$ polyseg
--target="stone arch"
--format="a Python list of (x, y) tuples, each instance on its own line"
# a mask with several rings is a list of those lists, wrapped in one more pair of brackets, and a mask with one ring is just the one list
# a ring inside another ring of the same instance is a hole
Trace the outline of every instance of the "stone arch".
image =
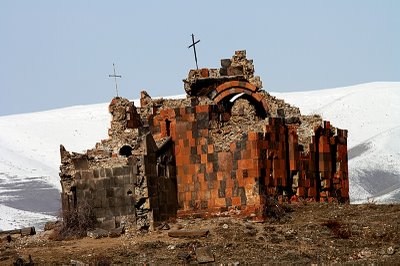
[(248, 82), (244, 81), (229, 81), (231, 82), (226, 82), (218, 86), (214, 91), (212, 97), (213, 101), (217, 103), (217, 104), (227, 97), (232, 97), (235, 95), (242, 93), (246, 94), (256, 102), (259, 103), (259, 106), (262, 107), (265, 113), (268, 114), (269, 108), (267, 102), (265, 98), (262, 94), (258, 92), (258, 88), (252, 84)]
[(248, 82), (244, 81), (230, 81), (222, 84), (217, 87), (213, 92), (211, 97), (213, 101), (217, 104), (227, 99), (230, 99), (236, 95), (243, 93), (245, 97), (251, 100), (251, 102), (255, 103), (256, 108), (258, 109), (258, 113), (265, 117), (269, 115), (269, 107), (265, 98), (262, 94), (258, 92), (258, 88), (252, 84)]

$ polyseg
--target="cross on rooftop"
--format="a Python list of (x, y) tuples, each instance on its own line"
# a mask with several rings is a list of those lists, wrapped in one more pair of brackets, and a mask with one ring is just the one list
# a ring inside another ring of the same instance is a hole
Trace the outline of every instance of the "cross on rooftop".
[(197, 57), (195, 45), (201, 41), (199, 40), (195, 42), (194, 34), (190, 35), (192, 36), (192, 44), (189, 46), (187, 47), (189, 48), (193, 47), (194, 51), (194, 53), (196, 65), (197, 71), (198, 69)]
[(118, 92), (117, 82), (117, 78), (122, 78), (122, 76), (120, 75), (116, 75), (115, 65), (113, 62), (114, 74), (110, 74), (109, 77), (113, 77), (115, 81), (115, 85), (117, 97), (119, 97)]

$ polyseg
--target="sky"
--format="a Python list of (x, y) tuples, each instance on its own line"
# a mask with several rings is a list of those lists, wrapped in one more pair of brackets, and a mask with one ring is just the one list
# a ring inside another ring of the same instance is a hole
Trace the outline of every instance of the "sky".
[(163, 96), (184, 94), (183, 81), (191, 68), (195, 68), (193, 50), (189, 49), (192, 32), (200, 41), (196, 47), (199, 67), (218, 68), (222, 58), (231, 58), (235, 50), (247, 50), (247, 57), (254, 60), (256, 75), (260, 75), (265, 90), (277, 92), (300, 91), (337, 87), (377, 81), (400, 81), (400, 0), (350, 0), (322, 1), (318, 0), (246, 1), (227, 0), (179, 1), (127, 1), (77, 0), (63, 1), (41, 0), (1, 0), (0, 13), (0, 115), (34, 112), (70, 106), (108, 102), (116, 95), (114, 80), (108, 76), (113, 73), (113, 62), (118, 74), (122, 76), (118, 81), (119, 95), (131, 99), (140, 98), (140, 91), (145, 90), (152, 96)]

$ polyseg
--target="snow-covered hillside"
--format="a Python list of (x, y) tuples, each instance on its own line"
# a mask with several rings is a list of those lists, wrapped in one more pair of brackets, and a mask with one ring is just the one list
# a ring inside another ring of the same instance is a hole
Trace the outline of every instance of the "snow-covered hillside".
[[(10, 229), (14, 227), (36, 224), (40, 221), (48, 219), (59, 209), (59, 193), (60, 188), (58, 172), (60, 162), (59, 145), (62, 144), (69, 150), (80, 152), (93, 147), (97, 141), (107, 138), (107, 130), (109, 123), (108, 103), (93, 105), (79, 106), (42, 112), (0, 117), (0, 230)], [(348, 146), (349, 150), (350, 196), (353, 203), (371, 200), (381, 202), (400, 201), (400, 83), (370, 83), (347, 87), (314, 91), (287, 93), (270, 93), (298, 107), (303, 114), (321, 113), (323, 118), (331, 121), (334, 126), (349, 130)], [(24, 218), (23, 223), (17, 219), (23, 212)], [(135, 105), (140, 106), (136, 99)], [(40, 206), (35, 208), (35, 202)]]

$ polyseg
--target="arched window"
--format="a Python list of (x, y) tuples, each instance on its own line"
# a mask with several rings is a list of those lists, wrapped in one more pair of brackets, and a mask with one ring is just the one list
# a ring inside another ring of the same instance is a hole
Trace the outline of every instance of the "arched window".
[(119, 155), (123, 156), (128, 157), (132, 155), (132, 150), (133, 150), (131, 146), (127, 145), (124, 145), (119, 151)]

